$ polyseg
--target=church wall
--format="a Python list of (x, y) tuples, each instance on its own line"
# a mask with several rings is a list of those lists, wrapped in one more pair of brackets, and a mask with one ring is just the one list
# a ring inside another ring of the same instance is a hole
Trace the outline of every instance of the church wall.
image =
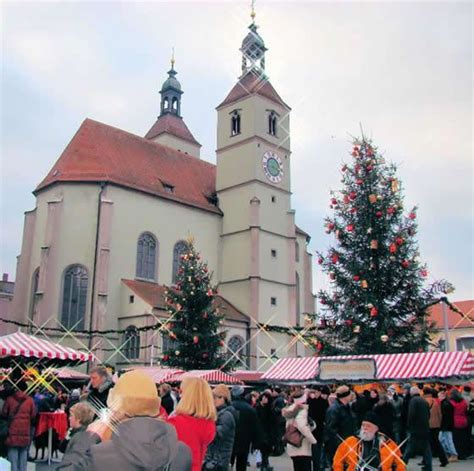
[[(262, 279), (260, 283), (259, 300), (259, 322), (268, 322), (273, 325), (278, 325), (287, 326), (293, 317), (290, 302), (290, 287), (285, 285), (269, 282)], [(276, 305), (271, 305), (271, 298), (276, 296)]]
[(199, 146), (191, 144), (189, 142), (166, 133), (163, 133), (152, 139), (152, 141), (170, 147), (179, 151), (185, 154), (188, 154), (200, 158), (200, 150)]
[(250, 291), (250, 280), (242, 280), (244, 281), (237, 282), (230, 284), (221, 284), (219, 287), (219, 292), (223, 297), (227, 299), (233, 304), (241, 311), (249, 316), (251, 314), (250, 297), (249, 295)]
[[(282, 283), (289, 283), (291, 282), (288, 263), (289, 252), (288, 239), (261, 231), (259, 240), (260, 246), (261, 268), (260, 273), (262, 278), (276, 281)], [(272, 250), (276, 250), (276, 257), (272, 256)]]
[(228, 281), (239, 280), (246, 278), (250, 275), (250, 262), (249, 258), (250, 250), (250, 234), (248, 231), (221, 238), (223, 262), (223, 267), (221, 281), (225, 282)]

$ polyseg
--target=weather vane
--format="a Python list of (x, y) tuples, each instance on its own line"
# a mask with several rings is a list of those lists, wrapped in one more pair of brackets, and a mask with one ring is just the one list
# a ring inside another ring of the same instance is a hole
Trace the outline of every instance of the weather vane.
[(171, 66), (171, 68), (174, 69), (175, 60), (174, 53), (174, 45), (172, 48)]
[(250, 15), (252, 19), (253, 22), (255, 22), (255, 15), (256, 17), (255, 8), (255, 0), (252, 0), (251, 3), (251, 15)]

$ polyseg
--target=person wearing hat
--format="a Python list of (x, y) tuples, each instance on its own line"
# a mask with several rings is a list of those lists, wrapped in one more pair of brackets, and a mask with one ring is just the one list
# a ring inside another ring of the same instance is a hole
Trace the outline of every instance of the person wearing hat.
[(326, 417), (324, 435), (325, 449), (328, 462), (331, 466), (334, 455), (340, 443), (347, 438), (355, 434), (356, 430), (355, 422), (349, 405), (352, 400), (352, 393), (350, 389), (347, 385), (341, 385), (336, 390), (336, 400), (331, 404), (326, 413)]
[(318, 443), (312, 445), (312, 453), (313, 471), (319, 471), (321, 468), (321, 459), (325, 420), (326, 413), (329, 406), (327, 398), (329, 391), (326, 385), (327, 391), (326, 398), (323, 398), (322, 388), (320, 386), (316, 386), (309, 389), (307, 401), (308, 407), (308, 416), (315, 422), (316, 426), (312, 433)]
[(130, 371), (121, 376), (109, 393), (107, 402), (110, 412), (108, 417), (94, 422), (87, 428), (87, 433), (82, 439), (83, 453), (77, 454), (71, 462), (70, 470), (77, 471), (137, 471), (145, 469), (151, 471), (191, 471), (191, 452), (188, 446), (178, 440), (175, 428), (157, 418), (160, 411), (160, 401), (154, 381), (141, 371)]
[(333, 471), (377, 470), (386, 471), (406, 471), (406, 466), (401, 457), (401, 453), (396, 443), (379, 431), (379, 422), (377, 416), (373, 411), (367, 412), (362, 421), (359, 436), (351, 436), (345, 439), (338, 447), (333, 459)]
[(223, 384), (219, 384), (213, 389), (212, 393), (217, 413), (216, 430), (216, 434), (214, 439), (209, 446), (207, 450), (203, 465), (203, 470), (224, 471), (229, 471), (235, 435), (236, 423), (238, 418), (237, 413), (231, 405), (231, 396), (229, 388)]
[(392, 385), (387, 388), (387, 397), (390, 403), (392, 404), (394, 412), (393, 429), (394, 438), (396, 443), (401, 443), (401, 430), (402, 426), (401, 421), (403, 402), (403, 399), (398, 395), (396, 387)]
[(260, 449), (260, 439), (261, 435), (260, 426), (256, 412), (244, 398), (245, 388), (239, 384), (231, 388), (232, 405), (238, 413), (238, 419), (237, 423), (232, 457), (231, 462), (236, 464), (236, 471), (245, 471), (247, 468), (247, 460), (251, 445), (256, 449)]

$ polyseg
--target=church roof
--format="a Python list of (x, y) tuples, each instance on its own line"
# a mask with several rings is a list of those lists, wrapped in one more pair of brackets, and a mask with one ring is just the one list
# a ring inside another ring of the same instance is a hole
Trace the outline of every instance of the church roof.
[(87, 118), (83, 123), (46, 177), (36, 188), (34, 194), (56, 182), (107, 182), (189, 205), (216, 213), (221, 214), (220, 210), (212, 203), (215, 190), (216, 169), (214, 165), (163, 145)]
[[(166, 309), (165, 300), (165, 292), (167, 288), (163, 285), (151, 282), (126, 279), (122, 279), (122, 282), (138, 296), (153, 308)], [(218, 308), (221, 314), (225, 316), (226, 320), (231, 320), (249, 323), (250, 319), (232, 304), (220, 295), (214, 296), (214, 307)]]
[(295, 232), (298, 234), (304, 235), (309, 243), (311, 236), (309, 234), (299, 227), (300, 226), (295, 225)]
[(167, 133), (201, 147), (201, 144), (195, 139), (182, 118), (174, 114), (167, 113), (158, 117), (158, 118), (154, 124), (144, 137), (147, 139), (152, 139), (164, 133)]
[(271, 84), (268, 78), (264, 75), (258, 74), (251, 70), (243, 76), (239, 80), (229, 93), (222, 103), (216, 108), (218, 109), (231, 103), (236, 102), (248, 96), (256, 94), (264, 97), (290, 110), (290, 108), (282, 99)]

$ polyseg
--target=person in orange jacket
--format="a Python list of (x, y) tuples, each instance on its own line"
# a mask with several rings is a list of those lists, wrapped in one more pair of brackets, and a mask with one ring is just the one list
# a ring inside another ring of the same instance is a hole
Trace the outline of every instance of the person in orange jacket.
[(334, 456), (332, 470), (335, 471), (406, 471), (406, 466), (401, 457), (401, 452), (397, 444), (392, 440), (379, 432), (378, 421), (377, 417), (371, 410), (365, 416), (362, 422), (359, 437), (355, 436), (351, 436), (345, 439), (339, 446)]

